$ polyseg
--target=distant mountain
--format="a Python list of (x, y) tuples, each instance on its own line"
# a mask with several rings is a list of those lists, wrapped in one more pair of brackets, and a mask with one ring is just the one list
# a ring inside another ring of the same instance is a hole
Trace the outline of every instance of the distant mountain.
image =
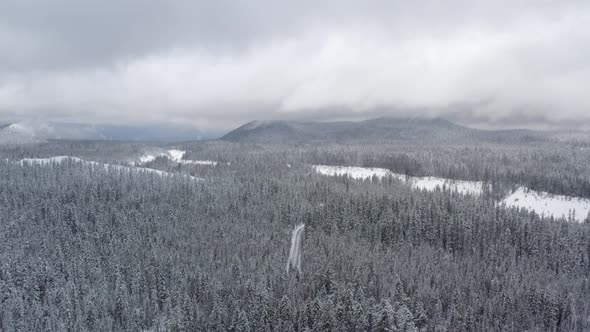
[(37, 138), (34, 132), (29, 127), (19, 124), (10, 124), (6, 125), (0, 126), (0, 145), (15, 145), (32, 144), (37, 143), (42, 141), (41, 139)]
[(231, 131), (225, 135), (221, 139), (226, 141), (239, 142), (273, 144), (296, 144), (317, 142), (352, 143), (372, 143), (398, 141), (449, 143), (471, 142), (475, 141), (498, 142), (523, 142), (541, 139), (543, 137), (540, 133), (527, 130), (507, 130), (497, 131), (481, 130), (465, 127), (440, 118), (429, 119), (419, 118), (391, 118), (386, 117), (357, 122), (308, 122), (286, 121), (253, 121)]
[(0, 126), (0, 144), (28, 144), (42, 142), (48, 140), (111, 140), (134, 141), (161, 141), (166, 142), (196, 140), (205, 139), (215, 137), (217, 133), (213, 132), (204, 132), (191, 127), (184, 126), (148, 125), (141, 126), (119, 125), (101, 125), (63, 123), (43, 122), (35, 121), (37, 122), (19, 122)]

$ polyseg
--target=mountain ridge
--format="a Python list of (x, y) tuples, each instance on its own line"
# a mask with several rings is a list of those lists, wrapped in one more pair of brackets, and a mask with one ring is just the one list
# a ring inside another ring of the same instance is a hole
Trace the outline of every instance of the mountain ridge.
[(539, 132), (523, 129), (499, 130), (490, 130), (476, 129), (454, 123), (443, 118), (409, 118), (382, 117), (355, 122), (351, 121), (320, 122), (275, 120), (267, 121), (254, 120), (242, 125), (222, 136), (220, 140), (233, 142), (271, 144), (300, 144), (318, 142), (369, 143), (401, 141), (452, 143), (475, 141), (489, 141), (493, 142), (512, 141), (529, 141), (544, 138)]

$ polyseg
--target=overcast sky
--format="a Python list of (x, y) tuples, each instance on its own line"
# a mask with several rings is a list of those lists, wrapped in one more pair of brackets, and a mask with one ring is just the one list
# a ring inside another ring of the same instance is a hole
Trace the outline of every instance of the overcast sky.
[(44, 119), (58, 121), (125, 123), (183, 123), (205, 128), (228, 128), (253, 119), (352, 119), (383, 115), (407, 115), (442, 116), (467, 122), (523, 124), (547, 121), (581, 123), (590, 121), (590, 1), (446, 0), (419, 1), (217, 0), (122, 0), (118, 1), (78, 0), (1, 0), (0, 5), (0, 119)]

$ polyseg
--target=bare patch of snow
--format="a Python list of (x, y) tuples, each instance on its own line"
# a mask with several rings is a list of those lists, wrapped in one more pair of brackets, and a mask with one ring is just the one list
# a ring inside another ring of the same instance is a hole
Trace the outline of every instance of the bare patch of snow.
[(562, 217), (568, 218), (571, 212), (575, 211), (574, 219), (580, 222), (584, 221), (590, 211), (590, 199), (560, 195), (555, 195), (545, 192), (530, 190), (524, 187), (518, 187), (515, 191), (504, 198), (501, 202), (507, 206), (524, 208), (543, 216), (553, 216), (557, 218)]

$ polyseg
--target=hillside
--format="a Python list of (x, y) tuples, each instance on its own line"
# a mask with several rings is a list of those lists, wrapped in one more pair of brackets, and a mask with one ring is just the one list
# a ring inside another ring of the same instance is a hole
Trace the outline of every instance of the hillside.
[(41, 141), (28, 127), (18, 124), (7, 124), (9, 125), (0, 126), (0, 145), (16, 145), (31, 144), (36, 143)]
[(372, 143), (396, 141), (408, 141), (420, 143), (433, 143), (492, 142), (500, 143), (505, 142), (528, 142), (543, 139), (543, 135), (539, 132), (524, 130), (501, 130), (495, 131), (474, 129), (459, 125), (440, 118), (429, 119), (411, 118), (389, 118), (385, 117), (357, 122), (308, 122), (286, 121), (252, 121), (227, 133), (220, 139), (226, 141), (248, 143), (273, 144), (293, 144), (326, 142), (355, 143)]

